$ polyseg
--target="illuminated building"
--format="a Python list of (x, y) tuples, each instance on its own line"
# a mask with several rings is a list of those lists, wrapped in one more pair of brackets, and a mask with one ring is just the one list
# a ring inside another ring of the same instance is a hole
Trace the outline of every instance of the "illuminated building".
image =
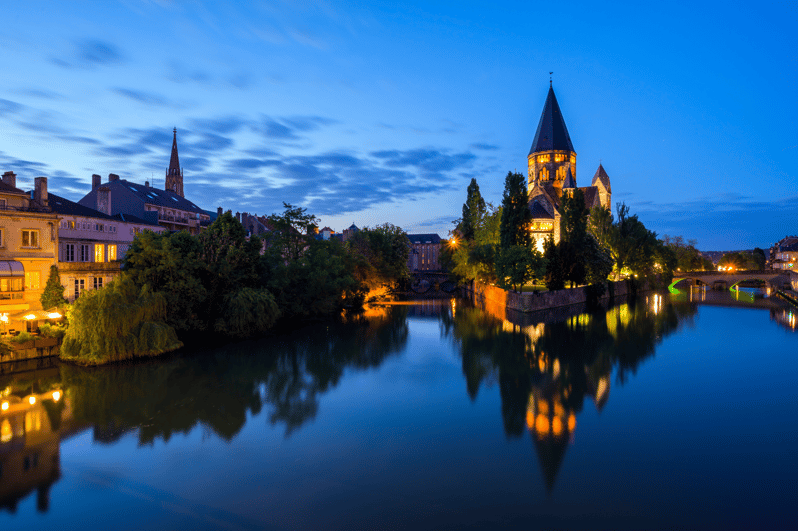
[(611, 208), (611, 189), (609, 177), (600, 163), (590, 186), (576, 187), (576, 155), (554, 92), (551, 85), (528, 157), (528, 182), (529, 206), (532, 216), (531, 230), (538, 249), (543, 251), (543, 242), (550, 234), (556, 243), (560, 241), (561, 205), (563, 195), (578, 188), (583, 192), (587, 209), (597, 206)]

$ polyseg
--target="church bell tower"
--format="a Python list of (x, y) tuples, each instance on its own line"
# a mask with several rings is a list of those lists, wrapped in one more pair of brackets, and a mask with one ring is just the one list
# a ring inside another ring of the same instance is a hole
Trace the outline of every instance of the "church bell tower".
[(563, 185), (570, 172), (573, 180), (572, 186), (575, 187), (576, 167), (576, 154), (551, 84), (546, 101), (528, 157), (528, 187), (530, 191), (536, 183), (548, 188), (552, 187), (558, 198), (562, 195)]
[(173, 142), (169, 167), (166, 171), (165, 184), (165, 190), (171, 191), (180, 196), (180, 197), (184, 197), (183, 186), (183, 173), (181, 167), (180, 169), (176, 139), (176, 127), (173, 131)]

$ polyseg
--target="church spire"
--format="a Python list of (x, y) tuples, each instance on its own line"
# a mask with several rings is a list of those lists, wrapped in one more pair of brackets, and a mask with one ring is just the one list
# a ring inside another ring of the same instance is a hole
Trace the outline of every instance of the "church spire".
[(183, 173), (180, 167), (176, 139), (176, 127), (173, 130), (173, 141), (169, 166), (166, 172), (165, 186), (165, 190), (169, 190), (182, 197), (184, 197), (183, 190)]
[(569, 134), (551, 84), (534, 139), (529, 154), (547, 151), (558, 150), (570, 152), (574, 151)]

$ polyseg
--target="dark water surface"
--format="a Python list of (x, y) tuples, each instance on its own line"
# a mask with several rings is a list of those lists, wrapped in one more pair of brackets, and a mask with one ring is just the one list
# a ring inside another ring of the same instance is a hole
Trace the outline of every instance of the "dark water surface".
[(798, 339), (795, 310), (756, 295), (703, 292), (676, 296), (653, 294), (592, 312), (574, 307), (543, 315), (505, 315), (493, 308), (477, 309), (460, 300), (386, 306), (342, 324), (312, 326), (283, 336), (137, 364), (89, 370), (65, 365), (0, 376), (1, 400), (9, 406), (0, 412), (0, 529), (451, 529), (476, 528), (577, 529), (794, 529), (798, 481)]

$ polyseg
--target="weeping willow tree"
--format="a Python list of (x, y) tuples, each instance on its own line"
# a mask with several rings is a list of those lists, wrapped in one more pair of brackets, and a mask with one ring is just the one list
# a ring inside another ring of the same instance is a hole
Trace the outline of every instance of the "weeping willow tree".
[(154, 356), (180, 348), (183, 344), (178, 340), (175, 330), (164, 322), (167, 312), (166, 300), (162, 293), (152, 293), (147, 287), (139, 288), (123, 277), (103, 288), (82, 293), (68, 312), (69, 327), (62, 343), (60, 358), (85, 365), (98, 365), (139, 357)]
[(264, 333), (268, 331), (276, 321), (280, 314), (277, 303), (269, 291), (265, 289), (242, 288), (225, 296), (223, 303), (223, 315), (215, 322), (215, 330), (235, 338), (244, 338)]

